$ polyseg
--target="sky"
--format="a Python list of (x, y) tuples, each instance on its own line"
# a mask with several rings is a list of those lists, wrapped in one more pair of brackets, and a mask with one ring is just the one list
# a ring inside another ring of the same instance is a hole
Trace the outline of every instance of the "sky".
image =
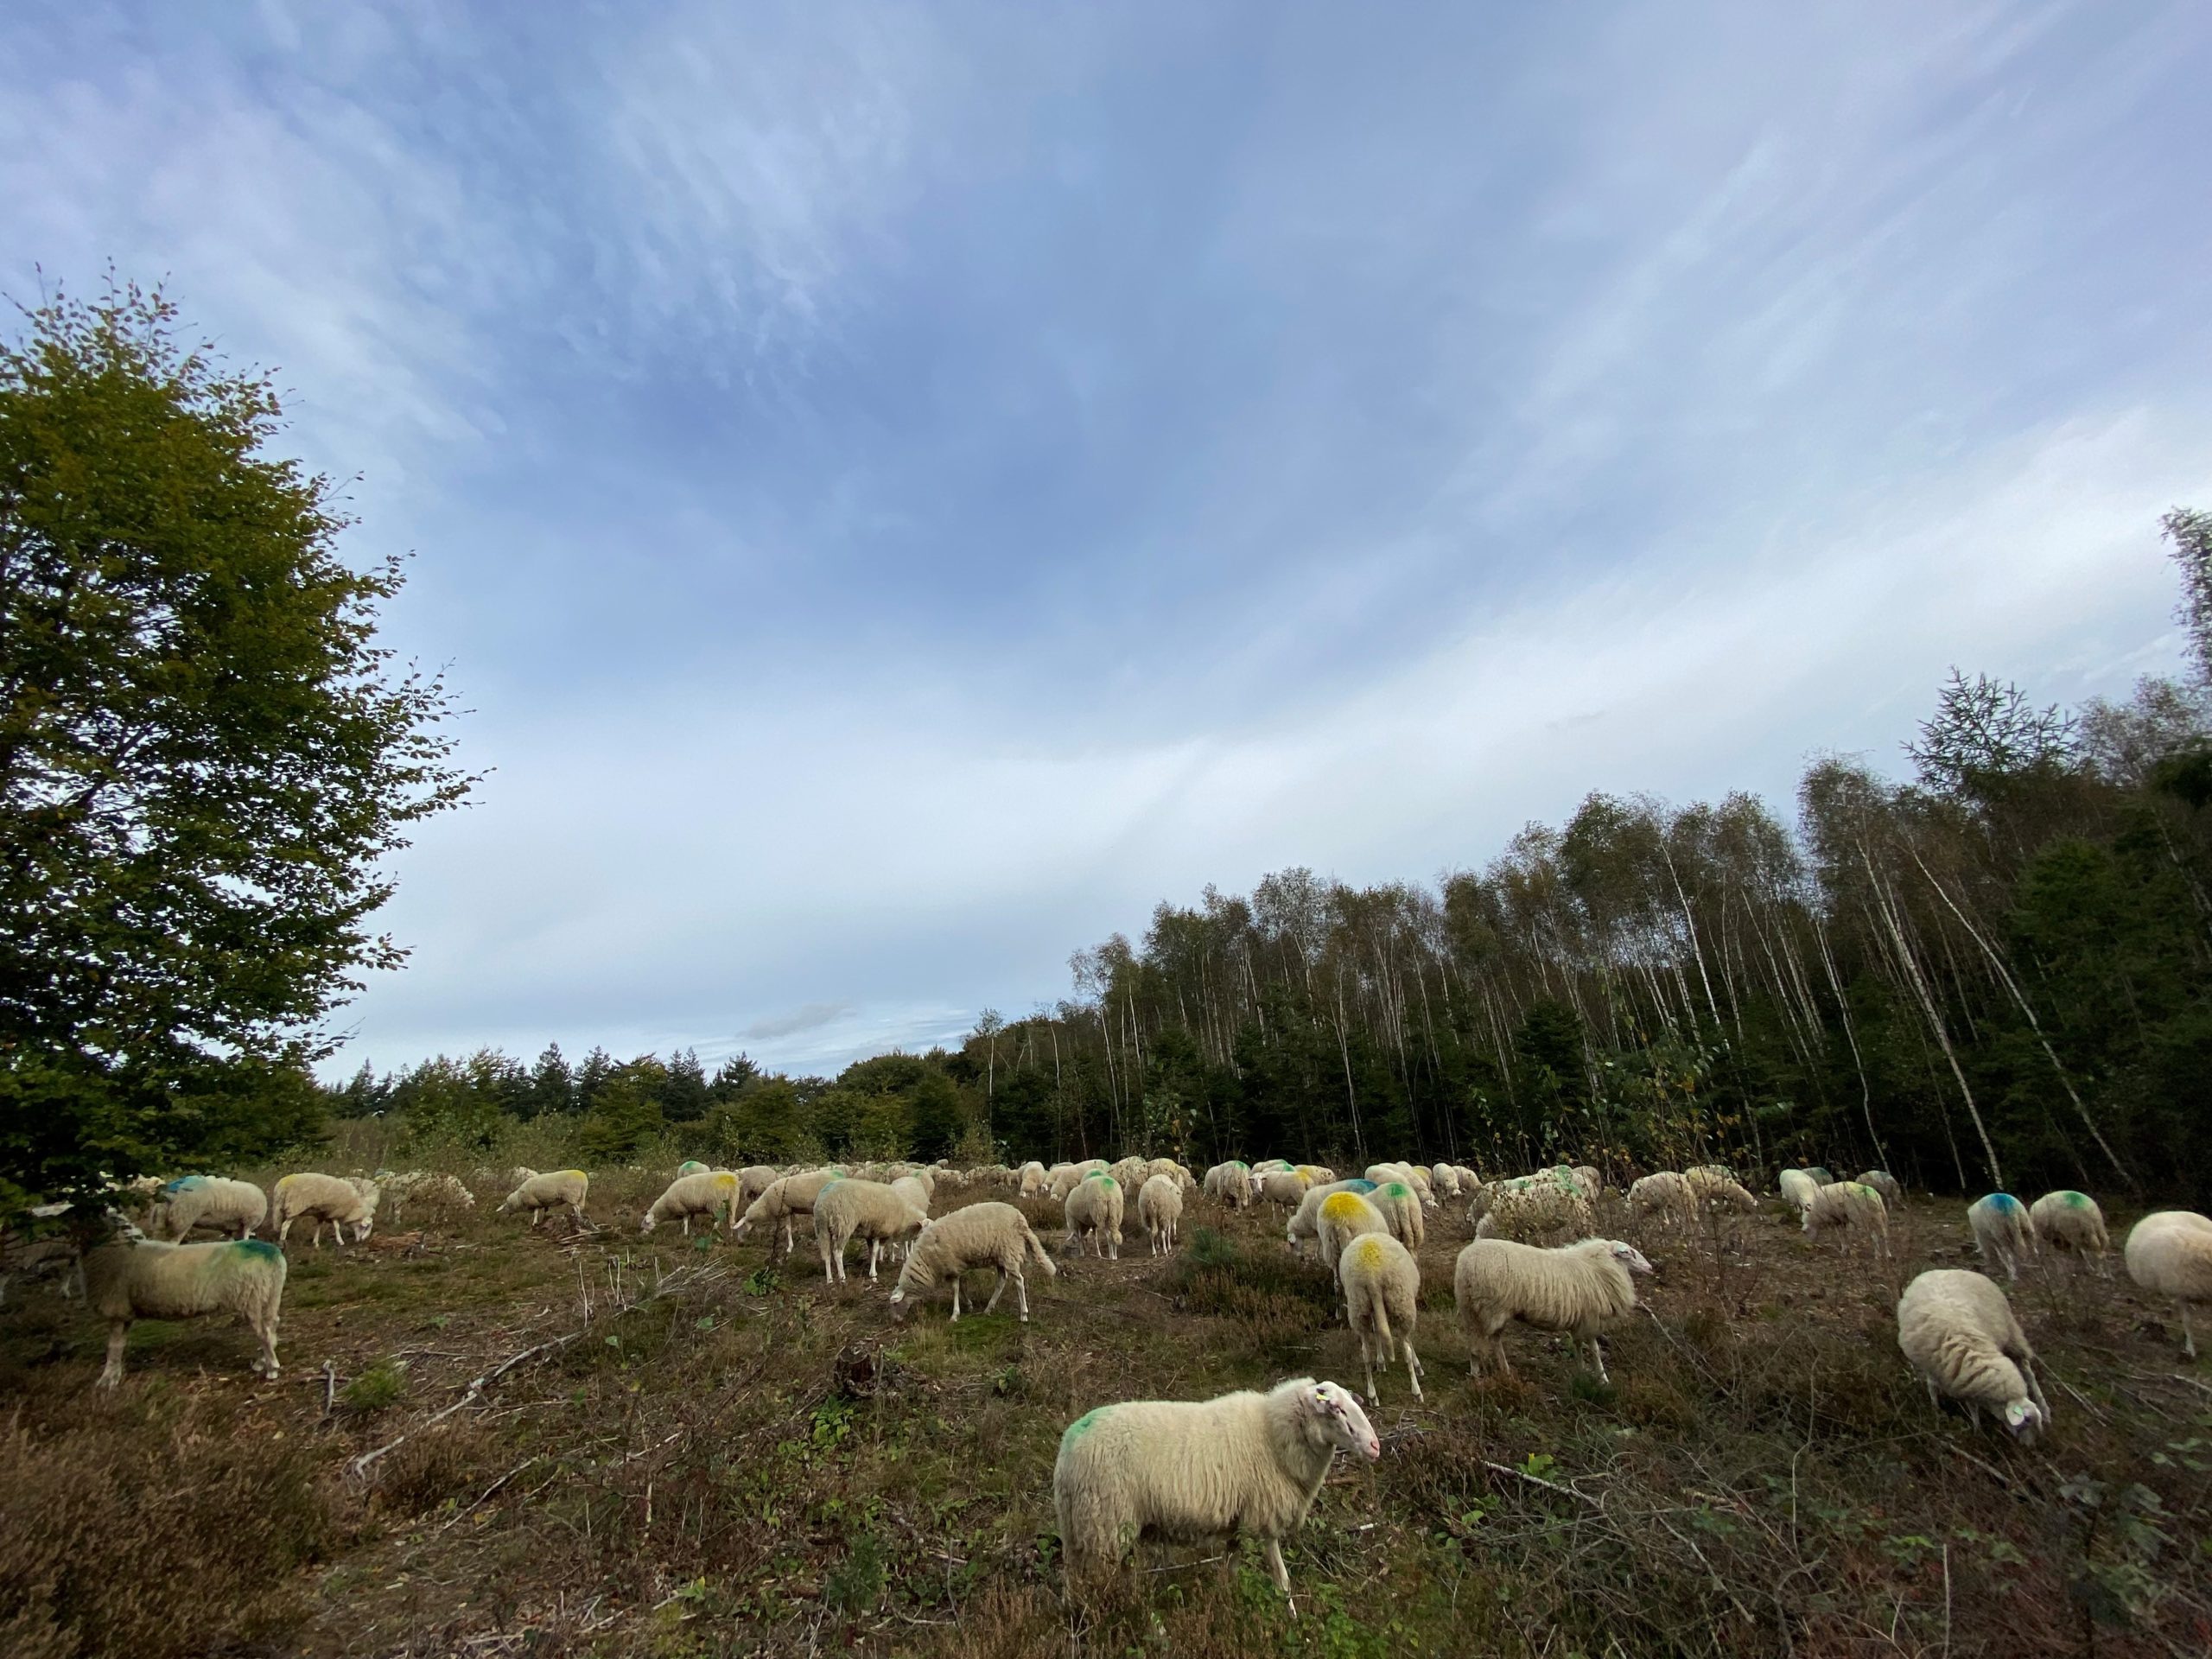
[(1592, 789), (1690, 800), (1748, 787), (1786, 809), (1808, 754), (1861, 752), (1887, 769), (1954, 664), (2071, 704), (2179, 661), (2159, 514), (2212, 499), (2212, 216), (2203, 212), (2212, 11), (2200, 3), (1323, 5), (286, 4), (213, 8), (18, 0), (0, 64), (0, 292), (156, 280), (232, 362), (277, 369), (296, 454), (346, 484), (351, 556), (412, 554), (385, 642), (449, 677), (474, 804), (422, 828), (381, 922), (412, 955), (344, 1011), (331, 1075), (479, 1048), (736, 1052), (801, 1072), (959, 1036), (987, 1005), (1014, 1016), (1069, 994), (1069, 952), (1293, 864), (1359, 884), (1482, 866), (1528, 821), (1560, 821)]

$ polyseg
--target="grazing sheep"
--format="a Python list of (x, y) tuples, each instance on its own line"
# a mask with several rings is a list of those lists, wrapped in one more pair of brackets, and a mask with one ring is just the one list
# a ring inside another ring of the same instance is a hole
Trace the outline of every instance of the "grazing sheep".
[(1632, 1274), (1650, 1273), (1650, 1264), (1637, 1249), (1620, 1241), (1594, 1238), (1550, 1250), (1497, 1238), (1478, 1238), (1462, 1249), (1455, 1267), (1454, 1288), (1459, 1316), (1471, 1339), (1470, 1375), (1478, 1375), (1484, 1357), (1493, 1356), (1510, 1376), (1511, 1369), (1498, 1333), (1514, 1319), (1539, 1329), (1567, 1332), (1577, 1344), (1588, 1346), (1601, 1381), (1608, 1381), (1599, 1336), (1602, 1326), (1634, 1309), (1637, 1300)]
[(1051, 1183), (1051, 1195), (1057, 1201), (1065, 1202), (1069, 1193), (1091, 1173), (1107, 1172), (1109, 1166), (1106, 1160), (1094, 1159), (1079, 1163), (1058, 1167), (1053, 1172)]
[(1425, 1223), (1422, 1203), (1416, 1190), (1406, 1182), (1394, 1181), (1380, 1185), (1369, 1197), (1370, 1203), (1382, 1215), (1392, 1234), (1410, 1249), (1418, 1250), (1425, 1242)]
[(694, 1216), (721, 1217), (725, 1227), (734, 1224), (740, 1182), (735, 1173), (704, 1171), (678, 1176), (645, 1212), (640, 1223), (640, 1234), (650, 1235), (663, 1220), (681, 1219), (683, 1236), (689, 1237), (690, 1224)]
[(2190, 1316), (2192, 1306), (2212, 1308), (2212, 1219), (2194, 1211), (2170, 1211), (2146, 1214), (2131, 1230), (2123, 1253), (2130, 1277), (2145, 1290), (2172, 1299), (2177, 1305), (2184, 1337), (2184, 1353), (2192, 1359), (2196, 1356)]
[(688, 1160), (679, 1165), (675, 1176), (679, 1179), (687, 1176), (711, 1173), (712, 1166), (696, 1160)]
[(741, 1211), (750, 1205), (781, 1176), (781, 1173), (774, 1167), (764, 1165), (747, 1166), (737, 1172), (739, 1179), (739, 1191), (736, 1202)]
[(1312, 1186), (1305, 1176), (1294, 1171), (1268, 1171), (1258, 1177), (1258, 1198), (1267, 1203), (1286, 1208), (1294, 1208), (1301, 1203)]
[[(868, 1278), (876, 1281), (879, 1258), (885, 1245), (900, 1243), (916, 1237), (928, 1224), (925, 1193), (913, 1177), (902, 1177), (898, 1184), (885, 1184), (854, 1179), (836, 1179), (823, 1185), (814, 1203), (814, 1230), (827, 1283), (846, 1279), (845, 1249), (855, 1236), (866, 1240), (869, 1246)], [(920, 1193), (925, 1203), (916, 1204), (914, 1194)]]
[(519, 1186), (535, 1178), (540, 1173), (528, 1166), (517, 1166), (512, 1167), (507, 1173), (505, 1184), (511, 1189)]
[(963, 1207), (927, 1224), (910, 1249), (889, 1300), (895, 1316), (903, 1319), (912, 1307), (911, 1299), (925, 1293), (948, 1277), (952, 1284), (952, 1321), (960, 1319), (960, 1278), (970, 1268), (996, 1268), (1000, 1279), (984, 1313), (994, 1311), (1009, 1280), (1017, 1288), (1020, 1321), (1028, 1320), (1024, 1264), (1033, 1262), (1050, 1279), (1058, 1272), (1020, 1211), (1009, 1204), (986, 1202)]
[(1366, 1195), (1340, 1190), (1332, 1193), (1318, 1206), (1316, 1236), (1320, 1262), (1335, 1278), (1344, 1249), (1353, 1240), (1363, 1236), (1390, 1233), (1389, 1221)]
[(1021, 1166), (1019, 1176), (1018, 1196), (1024, 1198), (1042, 1197), (1049, 1189), (1049, 1179), (1044, 1166), (1039, 1161), (1031, 1160)]
[(220, 1232), (236, 1226), (238, 1238), (247, 1238), (261, 1224), (268, 1211), (268, 1198), (258, 1186), (245, 1181), (194, 1175), (172, 1181), (159, 1188), (161, 1197), (149, 1219), (148, 1230), (155, 1238), (182, 1243), (195, 1226), (206, 1226)]
[(1893, 1175), (1883, 1170), (1870, 1170), (1861, 1173), (1857, 1179), (1860, 1184), (1872, 1187), (1881, 1195), (1886, 1207), (1893, 1213), (1902, 1206), (1904, 1194), (1901, 1184)]
[(1446, 1163), (1437, 1163), (1429, 1170), (1431, 1188), (1440, 1202), (1447, 1199), (1457, 1201), (1461, 1196), (1461, 1185), (1458, 1173), (1452, 1166)]
[(1287, 1241), (1294, 1250), (1301, 1249), (1304, 1239), (1318, 1238), (1319, 1210), (1329, 1198), (1339, 1192), (1356, 1192), (1364, 1197), (1376, 1190), (1375, 1184), (1362, 1179), (1354, 1179), (1307, 1190), (1290, 1219), (1286, 1230)]
[(1585, 1165), (1571, 1167), (1567, 1172), (1571, 1179), (1586, 1201), (1594, 1204), (1605, 1189), (1601, 1173), (1596, 1166)]
[(1357, 1400), (1335, 1383), (1302, 1377), (1283, 1382), (1268, 1392), (1237, 1391), (1205, 1402), (1128, 1402), (1096, 1408), (1069, 1426), (1063, 1435), (1054, 1470), (1053, 1490), (1063, 1548), (1071, 1580), (1111, 1567), (1147, 1535), (1176, 1541), (1198, 1541), (1247, 1534), (1260, 1539), (1279, 1588), (1291, 1596), (1279, 1541), (1302, 1524), (1338, 1449), (1376, 1460), (1381, 1444)]
[(546, 1210), (565, 1204), (580, 1226), (589, 1225), (585, 1208), (590, 1179), (584, 1171), (571, 1169), (528, 1176), (498, 1207), (498, 1214), (530, 1209), (531, 1227), (536, 1228)]
[(1268, 1159), (1250, 1166), (1251, 1171), (1255, 1175), (1262, 1174), (1274, 1171), (1289, 1171), (1293, 1166), (1287, 1160), (1280, 1159)]
[(1999, 1418), (2018, 1440), (2031, 1440), (2050, 1423), (2051, 1413), (2034, 1373), (2032, 1352), (2003, 1292), (1990, 1278), (1970, 1269), (1936, 1269), (1921, 1273), (1907, 1287), (1897, 1307), (1899, 1345), (1925, 1382), (1932, 1402), (1946, 1395), (1961, 1402), (1977, 1423), (1985, 1407)]
[(1662, 1222), (1686, 1226), (1695, 1219), (1699, 1204), (1688, 1177), (1675, 1172), (1662, 1171), (1639, 1178), (1628, 1188), (1627, 1199), (1631, 1213), (1637, 1217), (1655, 1217)]
[(1802, 1211), (1802, 1230), (1810, 1238), (1817, 1239), (1829, 1231), (1842, 1231), (1847, 1252), (1853, 1239), (1862, 1236), (1870, 1241), (1875, 1252), (1886, 1256), (1890, 1252), (1887, 1225), (1887, 1209), (1876, 1189), (1857, 1182), (1836, 1182), (1820, 1187)]
[(1758, 1210), (1759, 1201), (1722, 1166), (1708, 1166), (1690, 1169), (1683, 1174), (1697, 1205), (1706, 1215), (1716, 1215), (1725, 1209), (1747, 1214)]
[(2030, 1223), (2038, 1245), (2048, 1245), (2056, 1255), (2094, 1255), (2103, 1274), (2110, 1276), (2108, 1232), (2099, 1205), (2086, 1194), (2069, 1189), (2045, 1192), (2030, 1209)]
[[(832, 1167), (779, 1177), (749, 1206), (732, 1229), (732, 1237), (741, 1241), (753, 1226), (772, 1227), (780, 1222), (784, 1254), (789, 1256), (794, 1251), (795, 1222), (798, 1215), (811, 1217), (818, 1194), (830, 1183), (847, 1177), (842, 1168)], [(769, 1240), (773, 1255), (773, 1236)]]
[(1486, 1189), (1489, 1208), (1477, 1226), (1477, 1238), (1510, 1240), (1530, 1244), (1542, 1239), (1567, 1243), (1589, 1236), (1594, 1225), (1589, 1202), (1574, 1185), (1540, 1177), (1526, 1184), (1494, 1184)]
[(1307, 1164), (1295, 1166), (1295, 1172), (1304, 1177), (1309, 1186), (1332, 1184), (1338, 1179), (1337, 1172), (1326, 1166)]
[(1348, 1321), (1359, 1339), (1370, 1403), (1380, 1405), (1374, 1372), (1377, 1360), (1387, 1369), (1394, 1343), (1404, 1359), (1414, 1397), (1421, 1400), (1421, 1366), (1411, 1342), (1418, 1319), (1420, 1275), (1415, 1256), (1400, 1242), (1384, 1232), (1357, 1237), (1344, 1249), (1338, 1264), (1338, 1278), (1346, 1300)]
[(1147, 1178), (1163, 1175), (1174, 1183), (1180, 1195), (1186, 1196), (1198, 1191), (1198, 1181), (1189, 1169), (1174, 1159), (1161, 1157), (1152, 1160), (1148, 1166)]
[(378, 1180), (379, 1208), (395, 1225), (407, 1205), (420, 1202), (448, 1209), (474, 1210), (476, 1198), (461, 1181), (450, 1175), (416, 1170)]
[(1160, 1173), (1149, 1176), (1139, 1192), (1137, 1206), (1140, 1222), (1146, 1230), (1153, 1254), (1167, 1255), (1175, 1253), (1183, 1198), (1182, 1190), (1172, 1175)]
[(1209, 1168), (1202, 1184), (1205, 1192), (1232, 1209), (1241, 1211), (1254, 1201), (1251, 1171), (1242, 1160), (1229, 1160)]
[(1089, 1239), (1100, 1257), (1117, 1260), (1125, 1206), (1122, 1185), (1105, 1172), (1097, 1172), (1078, 1182), (1067, 1196), (1065, 1205), (1065, 1235), (1063, 1253), (1079, 1251), (1083, 1240)]
[(1143, 1156), (1125, 1157), (1111, 1165), (1107, 1172), (1122, 1188), (1126, 1198), (1132, 1198), (1138, 1193), (1149, 1173), (1149, 1160)]
[(893, 1190), (899, 1192), (927, 1218), (934, 1201), (935, 1186), (927, 1172), (918, 1172), (913, 1175), (902, 1176), (889, 1183)]
[(1984, 1196), (1967, 1208), (1967, 1217), (1980, 1255), (1986, 1262), (1993, 1259), (2004, 1266), (2010, 1280), (2018, 1281), (2019, 1262), (2034, 1252), (2034, 1240), (2025, 1205), (2010, 1193), (1998, 1192)]
[(280, 1244), (288, 1242), (290, 1225), (296, 1219), (312, 1219), (314, 1247), (319, 1249), (322, 1226), (329, 1224), (339, 1245), (346, 1243), (345, 1227), (353, 1226), (355, 1243), (366, 1239), (372, 1230), (379, 1193), (373, 1182), (341, 1179), (314, 1173), (297, 1173), (282, 1177), (273, 1187), (270, 1217)]
[(1823, 1166), (1807, 1166), (1804, 1173), (1814, 1180), (1816, 1185), (1824, 1185), (1834, 1184), (1837, 1178)]
[(87, 1306), (110, 1325), (106, 1362), (94, 1386), (111, 1389), (120, 1382), (129, 1325), (137, 1318), (180, 1319), (221, 1311), (237, 1313), (250, 1325), (261, 1345), (251, 1369), (271, 1379), (277, 1374), (276, 1332), (287, 1268), (281, 1249), (264, 1241), (247, 1240), (196, 1244), (175, 1244), (131, 1240), (103, 1244), (85, 1256), (82, 1271)]
[(1800, 1168), (1785, 1168), (1780, 1172), (1777, 1181), (1778, 1190), (1783, 1200), (1802, 1215), (1813, 1195), (1823, 1183), (1815, 1179), (1809, 1171)]

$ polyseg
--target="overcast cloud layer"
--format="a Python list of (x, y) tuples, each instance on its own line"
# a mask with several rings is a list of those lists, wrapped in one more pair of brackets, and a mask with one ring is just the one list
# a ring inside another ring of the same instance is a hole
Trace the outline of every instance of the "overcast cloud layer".
[(353, 485), (356, 553), (417, 552), (391, 642), (452, 671), (479, 803), (423, 833), (385, 919), (414, 957), (353, 1007), (338, 1071), (481, 1046), (697, 1049), (813, 1071), (1065, 994), (1067, 952), (1179, 900), (1296, 862), (1361, 882), (1482, 863), (1526, 820), (1560, 818), (1593, 787), (1688, 798), (1749, 786), (1785, 802), (1807, 752), (1865, 749), (1886, 766), (1952, 663), (2019, 679), (2042, 699), (2113, 694), (2177, 656), (2157, 515), (2212, 496), (2203, 157), (2212, 154), (2212, 12), (2199, 3), (1402, 8), (290, 5), (107, 8), (77, 1), (14, 7), (0, 72), (0, 286), (156, 277), (235, 359), (282, 366), (302, 454)]

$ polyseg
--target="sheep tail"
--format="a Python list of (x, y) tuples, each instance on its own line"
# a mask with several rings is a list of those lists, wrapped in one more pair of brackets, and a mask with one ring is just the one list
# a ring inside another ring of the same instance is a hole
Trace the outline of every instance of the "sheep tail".
[(1024, 1250), (1048, 1278), (1057, 1276), (1057, 1266), (1025, 1219), (1023, 1225)]

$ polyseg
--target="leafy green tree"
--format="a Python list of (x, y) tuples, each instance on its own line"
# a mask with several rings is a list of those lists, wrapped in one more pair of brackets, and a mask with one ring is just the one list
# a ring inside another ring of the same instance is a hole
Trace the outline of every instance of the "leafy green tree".
[(2182, 575), (2183, 596), (2177, 615), (2188, 632), (2198, 682), (2212, 684), (2212, 512), (2177, 507), (2166, 513), (2161, 526)]
[(709, 1087), (695, 1050), (688, 1048), (671, 1057), (666, 1066), (666, 1078), (659, 1100), (667, 1120), (673, 1123), (694, 1123), (704, 1116), (710, 1103)]
[(450, 766), (449, 704), (439, 681), (395, 672), (375, 633), (378, 609), (401, 585), (394, 563), (357, 572), (340, 557), (334, 486), (274, 453), (282, 410), (268, 377), (231, 372), (175, 337), (175, 309), (161, 296), (123, 287), (92, 304), (62, 296), (26, 314), (22, 337), (0, 346), (0, 1178), (34, 1192), (89, 1191), (99, 1178), (193, 1160), (217, 1143), (251, 1143), (273, 1069), (295, 1071), (321, 1051), (315, 1028), (367, 969), (396, 966), (404, 953), (367, 925), (392, 889), (381, 864), (422, 819), (461, 802), (473, 780)]
[(668, 1068), (649, 1054), (616, 1069), (601, 1090), (579, 1134), (579, 1147), (586, 1157), (603, 1163), (624, 1160), (665, 1127), (660, 1100), (666, 1085)]
[(556, 1041), (542, 1051), (532, 1073), (525, 1116), (532, 1117), (553, 1115), (565, 1116), (577, 1109), (576, 1079)]

